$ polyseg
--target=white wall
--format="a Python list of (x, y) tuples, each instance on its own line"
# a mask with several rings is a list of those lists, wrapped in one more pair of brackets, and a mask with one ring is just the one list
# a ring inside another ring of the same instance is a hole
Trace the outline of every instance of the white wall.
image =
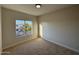
[[(37, 25), (37, 21), (35, 20), (37, 20), (35, 16), (30, 15), (19, 12), (11, 10), (4, 8), (2, 8), (2, 26), (3, 34), (2, 38), (3, 36), (2, 42), (2, 46), (3, 48), (7, 48), (8, 47), (16, 44), (20, 42), (25, 40), (26, 41), (32, 39), (37, 38), (38, 32)], [(16, 25), (15, 20), (17, 20), (18, 19), (24, 19), (24, 20), (28, 19), (32, 19), (33, 23), (33, 29), (32, 34), (33, 32), (32, 36), (29, 37), (25, 36), (16, 38)]]
[(79, 52), (79, 6), (75, 6), (73, 7), (62, 9), (54, 12), (48, 13), (50, 14), (43, 15), (39, 17), (39, 22), (42, 28), (42, 35), (41, 32), (40, 30), (40, 35), (45, 39), (51, 42), (53, 42), (57, 44), (58, 44), (71, 49)]
[(1, 13), (1, 5), (0, 8), (0, 53), (1, 55), (2, 47), (2, 24)]

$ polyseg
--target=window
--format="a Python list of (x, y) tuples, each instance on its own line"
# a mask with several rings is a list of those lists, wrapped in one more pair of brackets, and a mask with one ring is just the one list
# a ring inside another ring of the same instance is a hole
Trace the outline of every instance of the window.
[(24, 20), (16, 20), (16, 37), (25, 35), (28, 36), (26, 35), (31, 35), (32, 29), (32, 21)]

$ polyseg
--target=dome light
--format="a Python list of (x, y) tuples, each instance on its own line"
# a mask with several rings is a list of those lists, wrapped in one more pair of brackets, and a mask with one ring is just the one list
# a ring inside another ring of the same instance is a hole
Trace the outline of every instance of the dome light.
[(41, 6), (41, 4), (36, 4), (35, 6), (36, 8), (40, 8)]

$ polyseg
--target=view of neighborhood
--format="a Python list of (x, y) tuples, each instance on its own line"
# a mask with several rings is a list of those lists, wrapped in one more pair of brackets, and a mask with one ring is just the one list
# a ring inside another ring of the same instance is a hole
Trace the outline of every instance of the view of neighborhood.
[(31, 35), (32, 23), (32, 21), (22, 20), (16, 20), (16, 36), (29, 35)]

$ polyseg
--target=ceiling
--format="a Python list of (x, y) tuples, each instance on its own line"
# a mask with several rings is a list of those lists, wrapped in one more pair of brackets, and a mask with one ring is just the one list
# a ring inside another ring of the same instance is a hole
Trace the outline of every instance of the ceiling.
[(35, 5), (33, 4), (3, 4), (2, 7), (3, 7), (14, 10), (26, 13), (31, 15), (38, 16), (51, 12), (53, 12), (60, 9), (72, 6), (71, 4), (42, 4), (41, 8), (39, 9), (35, 8)]

